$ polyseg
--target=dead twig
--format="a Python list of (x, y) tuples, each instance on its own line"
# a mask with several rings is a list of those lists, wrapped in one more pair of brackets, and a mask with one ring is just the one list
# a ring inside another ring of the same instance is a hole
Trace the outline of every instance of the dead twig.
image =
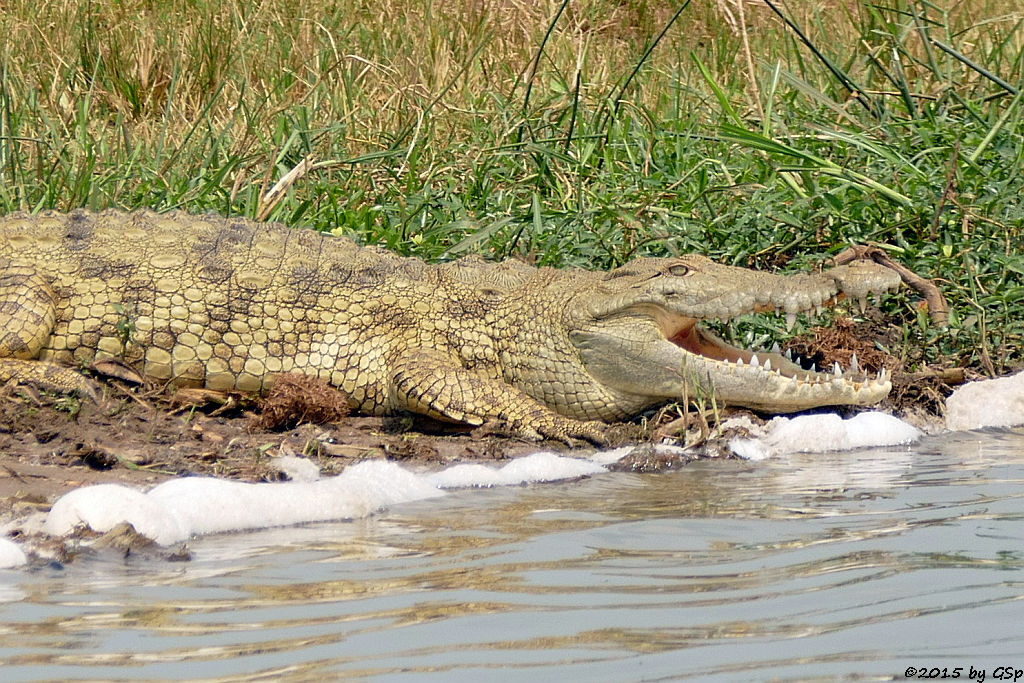
[(898, 380), (908, 383), (915, 383), (920, 381), (933, 379), (938, 380), (948, 385), (956, 385), (963, 384), (966, 380), (965, 368), (960, 367), (953, 368), (929, 369), (911, 373), (901, 373)]

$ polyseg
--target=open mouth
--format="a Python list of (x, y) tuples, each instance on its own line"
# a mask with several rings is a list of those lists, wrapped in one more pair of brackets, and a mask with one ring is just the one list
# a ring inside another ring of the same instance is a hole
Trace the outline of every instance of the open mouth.
[[(885, 370), (876, 377), (867, 377), (852, 359), (845, 370), (837, 365), (822, 372), (810, 365), (800, 365), (801, 358), (784, 355), (777, 348), (769, 351), (743, 349), (728, 343), (703, 326), (704, 316), (685, 315), (653, 302), (645, 302), (623, 308), (570, 336), (587, 371), (599, 384), (636, 399), (637, 405), (654, 405), (658, 400), (685, 400), (695, 396), (712, 397), (721, 404), (773, 413), (786, 413), (832, 405), (868, 405), (881, 401), (892, 389)], [(729, 314), (730, 319), (742, 313)]]
[[(844, 371), (836, 362), (829, 372), (820, 372), (811, 362), (793, 356), (788, 352), (784, 355), (776, 349), (772, 351), (751, 351), (732, 346), (698, 324), (698, 319), (684, 316), (673, 316), (670, 326), (666, 326), (664, 316), (660, 321), (667, 340), (681, 349), (704, 358), (740, 367), (744, 366), (804, 382), (817, 383), (843, 379), (856, 383), (867, 381), (868, 377), (861, 370), (856, 354), (853, 355), (849, 367)], [(876, 379), (882, 383), (888, 377), (884, 368)]]

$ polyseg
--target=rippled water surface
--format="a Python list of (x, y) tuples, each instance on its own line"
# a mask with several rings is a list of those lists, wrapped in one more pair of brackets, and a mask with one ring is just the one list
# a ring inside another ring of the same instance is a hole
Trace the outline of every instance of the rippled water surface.
[(539, 680), (794, 679), (902, 678), (908, 666), (969, 669), (1024, 668), (1024, 431), (931, 436), (915, 448), (796, 456), (762, 462), (708, 461), (660, 475), (609, 474), (565, 484), (454, 492), (443, 498), (398, 507), (368, 520), (200, 539), (192, 543), (192, 562), (86, 560), (61, 569), (0, 572), (0, 675), (1, 679), (317, 679), (359, 675), (383, 679)]

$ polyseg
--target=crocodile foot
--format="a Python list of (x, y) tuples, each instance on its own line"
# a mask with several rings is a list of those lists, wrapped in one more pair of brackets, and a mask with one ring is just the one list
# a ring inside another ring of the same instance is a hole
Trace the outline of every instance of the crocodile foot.
[(68, 394), (74, 393), (99, 403), (101, 393), (96, 384), (71, 368), (44, 361), (9, 358), (0, 358), (0, 383), (24, 384), (55, 392)]

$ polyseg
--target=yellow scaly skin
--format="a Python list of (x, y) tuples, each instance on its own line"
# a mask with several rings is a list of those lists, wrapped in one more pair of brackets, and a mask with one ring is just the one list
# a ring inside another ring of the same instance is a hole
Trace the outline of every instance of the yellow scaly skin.
[(750, 364), (751, 353), (726, 345), (696, 324), (700, 319), (733, 317), (754, 310), (804, 311), (829, 302), (842, 292), (858, 298), (899, 285), (896, 275), (864, 261), (822, 273), (786, 277), (718, 265), (702, 257), (640, 259), (609, 273), (578, 270), (536, 269), (517, 262), (487, 263), (475, 257), (433, 266), (377, 248), (359, 248), (350, 240), (241, 219), (146, 212), (12, 214), (0, 220), (0, 381), (16, 380), (68, 391), (89, 386), (72, 367), (121, 356), (148, 377), (180, 385), (257, 392), (267, 389), (277, 372), (301, 372), (324, 379), (347, 393), (353, 408), (372, 415), (406, 411), (476, 426), (495, 419), (524, 437), (604, 441), (605, 422), (623, 419), (666, 400), (715, 395), (720, 401), (783, 413), (819, 405), (875, 403), (887, 394), (889, 382), (809, 373), (773, 353), (771, 371)]

